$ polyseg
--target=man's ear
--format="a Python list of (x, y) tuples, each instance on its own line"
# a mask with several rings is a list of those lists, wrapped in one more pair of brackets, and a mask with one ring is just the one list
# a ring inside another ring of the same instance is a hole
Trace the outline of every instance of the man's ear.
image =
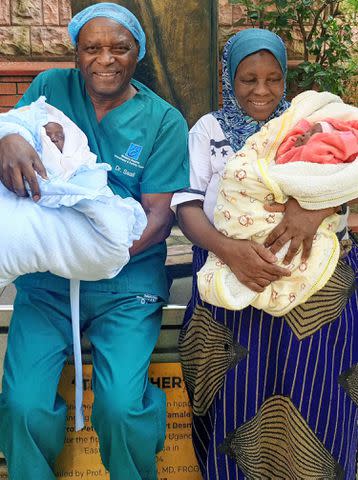
[(134, 39), (135, 40), (135, 44), (137, 48), (137, 64), (139, 61), (139, 56), (140, 48), (138, 40)]
[(74, 59), (75, 61), (75, 67), (78, 68), (78, 46), (76, 45), (74, 53), (75, 57)]

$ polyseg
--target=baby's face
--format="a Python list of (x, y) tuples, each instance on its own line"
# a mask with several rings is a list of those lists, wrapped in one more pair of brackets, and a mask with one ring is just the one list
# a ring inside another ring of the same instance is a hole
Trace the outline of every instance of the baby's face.
[(310, 129), (308, 131), (301, 135), (296, 139), (295, 146), (298, 147), (306, 144), (311, 137), (316, 133), (322, 133), (322, 126), (319, 124), (321, 123), (317, 123), (312, 125)]
[(59, 124), (54, 122), (50, 122), (43, 126), (44, 127), (47, 135), (51, 140), (57, 147), (62, 153), (63, 149), (65, 138), (64, 132), (62, 126)]

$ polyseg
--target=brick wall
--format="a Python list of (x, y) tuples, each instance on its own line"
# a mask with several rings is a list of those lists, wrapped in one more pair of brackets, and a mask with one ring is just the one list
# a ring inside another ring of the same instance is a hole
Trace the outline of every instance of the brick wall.
[(34, 76), (0, 76), (0, 112), (5, 112), (15, 104), (21, 97), (28, 87), (32, 80)]
[[(0, 41), (2, 46), (0, 52), (0, 60), (9, 60), (13, 61), (33, 59), (38, 60), (72, 60), (73, 50), (68, 36), (66, 27), (71, 17), (71, 0), (0, 0)], [(221, 46), (231, 34), (236, 32), (243, 13), (242, 6), (229, 4), (229, 0), (217, 0), (219, 16), (219, 42)]]
[(74, 67), (74, 62), (59, 62), (0, 62), (0, 113), (8, 110), (16, 104), (28, 87), (35, 76), (42, 71), (54, 67), (63, 68)]
[[(0, 0), (0, 41), (2, 46), (0, 50), (0, 112), (6, 111), (16, 103), (36, 74), (45, 69), (58, 65), (58, 61), (73, 62), (73, 49), (68, 36), (66, 27), (71, 17), (71, 0)], [(229, 0), (218, 0), (219, 26), (219, 44), (223, 45), (228, 37), (238, 29), (238, 22), (242, 14), (242, 7), (229, 4)], [(66, 66), (73, 65), (66, 62)]]
[[(66, 27), (71, 17), (71, 0), (0, 0), (0, 39), (1, 45), (0, 60), (9, 60), (14, 61), (31, 59), (48, 61), (53, 59), (66, 60), (72, 60), (73, 50), (68, 36)], [(219, 13), (219, 41), (221, 46), (228, 37), (238, 29), (238, 23), (242, 16), (242, 7), (238, 5), (231, 5), (228, 0), (217, 0)]]
[(230, 36), (238, 31), (238, 30), (243, 28), (239, 23), (243, 16), (243, 7), (239, 5), (234, 5), (230, 4), (228, 0), (218, 0), (218, 14), (219, 28), (218, 32), (219, 38), (219, 46), (222, 47)]

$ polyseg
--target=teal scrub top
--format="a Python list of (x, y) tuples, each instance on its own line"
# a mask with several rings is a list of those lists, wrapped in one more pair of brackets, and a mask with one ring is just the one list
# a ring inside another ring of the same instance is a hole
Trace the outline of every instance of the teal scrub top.
[[(187, 148), (187, 124), (180, 112), (158, 96), (143, 84), (135, 80), (131, 82), (138, 92), (134, 97), (107, 113), (99, 123), (92, 103), (87, 93), (80, 71), (76, 69), (52, 69), (38, 75), (20, 101), (17, 106), (27, 105), (34, 101), (41, 95), (45, 95), (48, 103), (57, 108), (74, 121), (87, 136), (90, 150), (97, 155), (97, 161), (109, 163), (112, 168), (108, 175), (108, 183), (113, 192), (123, 197), (131, 196), (140, 202), (141, 194), (153, 194), (174, 192), (189, 186), (189, 166)], [(164, 241), (135, 256), (114, 279), (95, 282), (81, 282), (83, 288), (101, 290), (123, 291), (153, 294), (167, 300), (168, 290), (165, 268), (166, 248)], [(50, 286), (53, 282), (58, 288), (64, 280), (47, 273), (26, 275), (19, 282), (30, 283), (34, 286)]]

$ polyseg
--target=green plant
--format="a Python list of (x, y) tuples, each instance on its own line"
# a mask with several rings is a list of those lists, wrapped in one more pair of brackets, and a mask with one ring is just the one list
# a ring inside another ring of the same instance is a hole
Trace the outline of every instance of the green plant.
[(291, 90), (314, 88), (321, 90), (327, 90), (343, 96), (351, 77), (357, 73), (357, 49), (353, 40), (353, 28), (358, 29), (357, 19), (358, 5), (358, 0), (228, 0), (233, 4), (239, 4), (244, 7), (246, 16), (241, 22), (257, 27), (271, 29), (287, 40), (289, 45), (294, 45), (298, 42), (302, 49), (299, 56), (304, 60), (294, 69), (289, 72), (288, 84)]

